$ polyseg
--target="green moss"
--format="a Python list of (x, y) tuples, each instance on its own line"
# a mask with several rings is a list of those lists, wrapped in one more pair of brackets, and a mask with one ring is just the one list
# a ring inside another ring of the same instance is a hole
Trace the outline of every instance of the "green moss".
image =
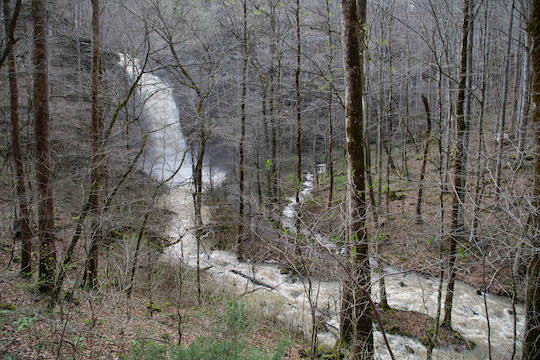
[(148, 311), (152, 314), (156, 312), (161, 312), (162, 310), (162, 308), (161, 307), (156, 305), (151, 302), (147, 302), (146, 304)]

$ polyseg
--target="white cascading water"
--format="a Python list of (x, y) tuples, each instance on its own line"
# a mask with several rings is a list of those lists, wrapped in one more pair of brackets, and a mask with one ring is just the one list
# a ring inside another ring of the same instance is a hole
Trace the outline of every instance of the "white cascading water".
[[(268, 304), (269, 309), (278, 307), (280, 311), (278, 318), (293, 328), (308, 334), (311, 328), (310, 309), (306, 282), (282, 271), (282, 267), (274, 263), (255, 264), (238, 261), (236, 253), (214, 250), (200, 255), (201, 265), (218, 280), (229, 283), (240, 292), (261, 288), (250, 295)], [(144, 74), (141, 78), (139, 88), (146, 124), (151, 134), (144, 165), (144, 170), (158, 179), (165, 179), (175, 172), (186, 150), (186, 143), (179, 121), (178, 111), (170, 88), (156, 75)], [(433, 353), (433, 359), (488, 359), (488, 329), (483, 296), (477, 295), (474, 288), (461, 282), (456, 282), (453, 313), (453, 328), (461, 333), (465, 339), (475, 342), (477, 346), (471, 351), (458, 350), (451, 348), (436, 348)], [(194, 233), (193, 205), (190, 186), (181, 183), (191, 177), (191, 164), (187, 161), (175, 179), (170, 191), (162, 200), (162, 205), (177, 214), (170, 225), (169, 234), (174, 239), (182, 240), (168, 251), (169, 258), (179, 259), (190, 266), (196, 266), (196, 242)], [(418, 311), (436, 317), (438, 279), (411, 272), (402, 272), (387, 266), (385, 274), (389, 306), (397, 309)], [(486, 300), (490, 318), (492, 359), (511, 359), (514, 336), (512, 306), (510, 299), (488, 294)], [(313, 281), (313, 285), (317, 300), (318, 315), (324, 314), (330, 331), (319, 334), (319, 341), (331, 345), (335, 342), (339, 321), (340, 284), (336, 282)], [(398, 335), (387, 335), (396, 359), (426, 359), (426, 347), (416, 340)], [(294, 198), (290, 198), (283, 211), (284, 225), (289, 231), (294, 229), (293, 219), (297, 210)], [(139, 61), (122, 54), (120, 64), (124, 66), (129, 77), (133, 80), (139, 73)], [(390, 359), (380, 332), (375, 331), (376, 359)], [(303, 184), (301, 202), (310, 195), (313, 185), (313, 177), (309, 173)], [(517, 331), (519, 337), (524, 325), (524, 307), (518, 304), (517, 309), (518, 326)], [(236, 270), (271, 286), (272, 290), (245, 279), (230, 270)], [(335, 244), (316, 234), (311, 234), (330, 251), (336, 252)], [(377, 275), (373, 274), (373, 299), (378, 300)], [(203, 208), (204, 214), (208, 221), (208, 212)], [(522, 345), (518, 341), (518, 355)], [(224, 174), (217, 174), (222, 179)]]
[[(187, 149), (187, 142), (183, 134), (178, 110), (173, 95), (173, 90), (157, 76), (151, 73), (142, 73), (137, 90), (138, 99), (142, 106), (144, 122), (148, 135), (142, 166), (145, 171), (159, 181), (164, 181), (176, 173), (171, 182), (177, 184), (190, 179), (192, 175), (191, 159)], [(128, 76), (131, 81), (136, 80), (142, 70), (140, 60), (124, 54), (119, 54), (120, 58), (119, 64), (124, 67)], [(177, 172), (181, 164), (181, 169)], [(185, 159), (182, 165), (183, 158)]]

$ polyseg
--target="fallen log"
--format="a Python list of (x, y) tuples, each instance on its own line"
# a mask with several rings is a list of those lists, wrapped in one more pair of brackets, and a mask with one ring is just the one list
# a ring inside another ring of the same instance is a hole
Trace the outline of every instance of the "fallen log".
[(233, 269), (232, 269), (229, 271), (240, 276), (252, 282), (257, 285), (265, 287), (271, 290), (272, 290), (275, 288), (263, 282), (241, 272), (237, 270)]

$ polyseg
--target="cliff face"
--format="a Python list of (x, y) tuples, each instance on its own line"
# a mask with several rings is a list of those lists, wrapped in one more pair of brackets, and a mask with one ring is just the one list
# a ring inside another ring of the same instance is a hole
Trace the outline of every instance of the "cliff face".
[[(70, 23), (51, 21), (51, 30), (49, 34), (50, 63), (49, 67), (50, 85), (50, 134), (53, 183), (56, 208), (56, 235), (60, 242), (59, 247), (62, 252), (62, 240), (70, 239), (73, 233), (74, 221), (80, 212), (87, 195), (90, 177), (91, 133), (91, 78), (92, 44), (90, 38), (73, 33)], [(20, 134), (31, 206), (37, 205), (33, 202), (34, 180), (34, 138), (32, 104), (32, 75), (31, 30), (29, 19), (23, 18), (20, 24), (18, 36), (19, 41), (15, 50), (17, 60), (20, 100)], [(138, 227), (141, 216), (152, 205), (145, 195), (153, 191), (156, 182), (135, 168), (126, 179), (115, 197), (110, 213), (103, 216), (103, 226), (112, 233), (127, 233)], [(112, 136), (105, 146), (107, 178), (106, 198), (127, 171), (140, 148), (142, 138), (135, 108), (131, 103), (120, 113), (112, 132)], [(119, 55), (105, 44), (102, 53), (103, 82), (101, 87), (103, 103), (103, 115), (105, 127), (109, 126), (114, 109), (125, 97), (130, 85), (122, 67), (118, 66)], [(0, 155), (0, 161), (6, 170), (11, 167), (9, 127), (9, 96), (7, 84), (7, 66), (0, 69), (0, 85)], [(1, 171), (0, 180), (5, 186), (0, 187), (0, 198), (12, 200), (12, 171)], [(0, 212), (5, 219), (15, 216), (10, 207), (6, 205)], [(7, 222), (1, 226), (8, 234), (11, 227)]]

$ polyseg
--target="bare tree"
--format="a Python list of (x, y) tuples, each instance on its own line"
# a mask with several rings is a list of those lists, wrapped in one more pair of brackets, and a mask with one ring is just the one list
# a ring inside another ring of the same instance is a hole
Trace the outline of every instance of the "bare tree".
[(422, 99), (424, 104), (426, 115), (426, 125), (427, 123), (425, 138), (424, 148), (421, 168), (420, 173), (419, 185), (417, 201), (416, 206), (416, 223), (422, 223), (423, 221), (421, 214), (421, 209), (423, 189), (423, 182), (425, 174), (427, 160), (429, 148), (429, 143), (431, 136), (431, 114), (427, 97), (422, 93)]
[(347, 156), (348, 189), (347, 193), (349, 222), (348, 227), (348, 235), (350, 243), (349, 254), (352, 260), (349, 265), (350, 277), (345, 280), (343, 287), (341, 335), (343, 340), (347, 343), (352, 343), (352, 359), (372, 359), (374, 355), (372, 324), (370, 309), (370, 280), (369, 249), (366, 225), (365, 167), (363, 132), (363, 89), (364, 83), (363, 54), (365, 46), (366, 0), (360, 0), (358, 7), (356, 0), (342, 0), (342, 18), (343, 30), (342, 35), (346, 98), (346, 134)]
[(48, 37), (47, 0), (32, 0), (33, 46), (34, 86), (33, 90), (34, 102), (34, 123), (36, 147), (36, 180), (38, 192), (38, 221), (40, 245), (39, 276), (39, 285), (40, 291), (49, 293), (53, 288), (54, 284), (56, 262), (56, 251), (54, 229), (54, 206), (51, 173), (51, 163), (49, 145), (49, 80), (48, 57)]
[(503, 149), (504, 137), (504, 131), (506, 120), (506, 109), (508, 92), (509, 80), (510, 48), (511, 50), (513, 22), (513, 17), (515, 6), (515, 1), (513, 0), (512, 2), (509, 21), (508, 40), (507, 42), (505, 66), (504, 79), (501, 114), (499, 120), (497, 138), (498, 143), (497, 154), (497, 159), (495, 181), (496, 201), (498, 201), (500, 194), (501, 173)]
[(22, 0), (17, 0), (12, 14), (10, 8), (10, 0), (3, 0), (4, 18), (5, 25), (6, 39), (0, 43), (3, 47), (0, 53), (0, 69), (8, 57), (12, 52), (17, 40), (15, 37), (15, 32), (17, 27), (17, 23), (19, 16), (21, 10)]
[(534, 109), (532, 115), (532, 121), (535, 144), (535, 158), (533, 192), (534, 198), (532, 202), (533, 207), (533, 212), (531, 215), (532, 246), (533, 250), (532, 259), (528, 272), (526, 303), (526, 313), (525, 336), (523, 350), (523, 359), (528, 360), (537, 359), (540, 355), (540, 256), (538, 249), (540, 246), (540, 0), (533, 0), (531, 16), (528, 29), (532, 44), (532, 64), (533, 68), (532, 85), (532, 100), (534, 104)]
[[(21, 274), (24, 276), (31, 276), (32, 238), (30, 211), (26, 189), (25, 173), (21, 145), (20, 146), (19, 111), (19, 96), (16, 59), (13, 51), (9, 51), (7, 57), (9, 74), (8, 75), (10, 94), (10, 109), (11, 137), (14, 167), (16, 178), (16, 188), (20, 213), (17, 221), (19, 229), (18, 230), (22, 244), (21, 253)], [(13, 18), (20, 7), (20, 1), (17, 2), (13, 16), (11, 13), (10, 4), (10, 0), (4, 0), (3, 5), (5, 28), (6, 33), (10, 36), (8, 43), (15, 43), (14, 33), (11, 29)]]
[(92, 0), (92, 31), (93, 45), (92, 68), (92, 147), (91, 170), (91, 189), (90, 198), (91, 208), (90, 210), (93, 216), (92, 232), (86, 272), (85, 284), (92, 288), (96, 285), (98, 280), (99, 256), (99, 251), (102, 240), (102, 225), (100, 221), (100, 212), (103, 177), (103, 151), (102, 146), (103, 124), (102, 107), (100, 101), (100, 88), (99, 90), (101, 67), (101, 55), (100, 0)]
[(302, 174), (301, 133), (301, 90), (300, 86), (301, 66), (301, 56), (302, 46), (301, 38), (300, 5), (300, 0), (296, 0), (295, 14), (296, 28), (296, 60), (295, 79), (296, 101), (296, 150), (297, 154), (296, 173), (297, 178), (296, 203), (299, 205), (302, 180)]
[(451, 214), (451, 233), (448, 239), (448, 279), (447, 290), (444, 307), (444, 311), (443, 326), (450, 329), (455, 280), (455, 268), (457, 244), (461, 244), (464, 238), (463, 209), (462, 201), (464, 201), (464, 180), (466, 176), (466, 170), (464, 167), (464, 159), (466, 151), (465, 134), (468, 130), (468, 124), (465, 117), (464, 111), (466, 87), (467, 75), (467, 64), (468, 36), (470, 20), (470, 13), (469, 0), (463, 0), (463, 19), (462, 32), (461, 55), (456, 111), (457, 126), (456, 143), (456, 151), (454, 163), (454, 181), (453, 196)]

